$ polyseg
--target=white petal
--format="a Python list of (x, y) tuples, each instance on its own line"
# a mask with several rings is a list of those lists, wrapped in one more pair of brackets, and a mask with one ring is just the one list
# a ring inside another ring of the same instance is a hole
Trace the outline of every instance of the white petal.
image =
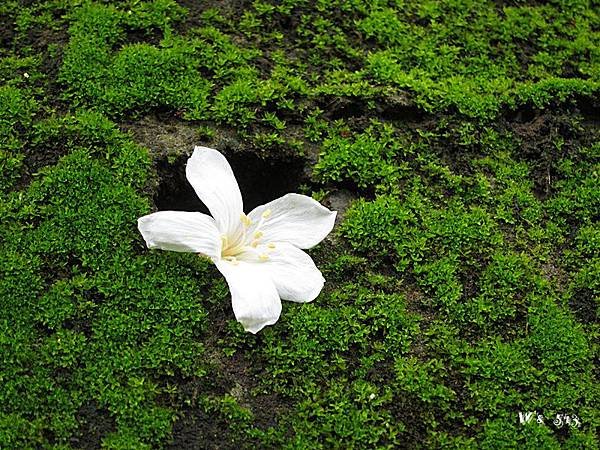
[(328, 209), (315, 200), (307, 196), (291, 193), (263, 205), (257, 207), (248, 215), (256, 228), (263, 214), (270, 209), (270, 215), (264, 222), (260, 229), (263, 234), (263, 241), (282, 242), (287, 242), (301, 248), (306, 249), (315, 246), (327, 236), (333, 228), (337, 212)]
[(275, 243), (275, 248), (267, 253), (268, 259), (262, 263), (267, 268), (268, 272), (276, 287), (278, 293), (281, 299), (297, 302), (309, 302), (315, 299), (322, 290), (325, 280), (309, 255), (293, 245), (286, 243)]
[(231, 293), (233, 310), (236, 318), (243, 326), (246, 331), (256, 333), (266, 326), (277, 322), (282, 310), (281, 302), (274, 284), (261, 265), (239, 261), (235, 264), (224, 260), (220, 260), (215, 263), (220, 272), (225, 276)]
[(198, 212), (168, 211), (161, 211), (138, 218), (138, 228), (144, 239), (148, 248), (158, 248), (164, 250), (201, 253), (210, 257), (219, 257), (221, 253), (221, 241), (220, 234), (212, 217)]
[(231, 168), (225, 157), (219, 152), (211, 148), (196, 146), (192, 155), (188, 160), (186, 168), (186, 176), (201, 201), (207, 206), (214, 218), (221, 233), (229, 235), (233, 235), (241, 225), (240, 217), (243, 212), (243, 204), (240, 190)]

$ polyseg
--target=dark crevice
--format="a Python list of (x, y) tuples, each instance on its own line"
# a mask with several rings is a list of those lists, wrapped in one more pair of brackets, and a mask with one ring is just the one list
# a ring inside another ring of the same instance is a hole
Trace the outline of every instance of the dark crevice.
[(160, 182), (154, 200), (157, 210), (199, 211), (203, 213), (209, 213), (208, 209), (204, 206), (195, 193), (192, 187), (187, 181), (185, 173), (185, 167), (187, 160), (187, 156), (181, 155), (175, 161), (170, 161), (166, 158), (159, 160), (157, 164), (157, 169)]
[[(274, 158), (261, 158), (250, 152), (237, 152), (226, 156), (232, 168), (239, 185), (244, 203), (244, 212), (249, 212), (255, 207), (261, 205), (291, 192), (298, 192), (300, 185), (307, 182), (305, 174), (304, 160), (298, 157)], [(164, 158), (158, 161), (157, 168), (160, 181), (154, 200), (158, 210), (199, 211), (208, 214), (208, 210), (197, 196), (194, 190), (186, 178), (185, 170), (188, 155), (182, 155), (173, 161)]]
[(105, 436), (116, 431), (116, 423), (107, 410), (103, 408), (94, 400), (91, 400), (82, 405), (77, 414), (77, 419), (80, 425), (77, 435), (70, 438), (70, 443), (74, 448), (87, 449), (100, 449), (102, 440)]
[(575, 315), (580, 322), (584, 324), (590, 324), (595, 322), (598, 318), (596, 302), (595, 303), (593, 290), (587, 287), (583, 287), (576, 290), (573, 294), (569, 302), (569, 305)]
[(163, 30), (157, 27), (152, 27), (145, 29), (143, 29), (126, 26), (125, 29), (125, 38), (123, 39), (122, 46), (140, 44), (145, 44), (158, 47), (164, 36)]

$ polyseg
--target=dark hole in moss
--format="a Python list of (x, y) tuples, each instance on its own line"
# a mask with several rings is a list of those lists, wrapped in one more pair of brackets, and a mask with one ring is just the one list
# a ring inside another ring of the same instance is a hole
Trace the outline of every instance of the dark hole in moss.
[[(254, 207), (268, 202), (290, 192), (297, 192), (300, 185), (307, 182), (305, 172), (304, 161), (301, 157), (261, 158), (251, 152), (239, 152), (226, 155), (240, 187), (244, 203), (245, 212), (251, 211)], [(182, 155), (172, 162), (162, 159), (158, 164), (160, 183), (154, 200), (158, 210), (172, 210), (209, 212), (205, 205), (201, 202), (186, 178), (185, 171), (188, 155)]]
[(578, 107), (584, 118), (596, 124), (600, 123), (600, 101), (596, 98), (588, 98), (584, 96), (577, 98), (577, 103)]
[(581, 323), (588, 324), (595, 322), (598, 317), (596, 303), (594, 299), (594, 294), (591, 288), (583, 287), (575, 290), (569, 302), (569, 305), (577, 318)]
[(199, 211), (208, 214), (208, 210), (202, 203), (196, 195), (192, 187), (187, 181), (185, 174), (185, 167), (188, 156), (182, 155), (172, 162), (166, 159), (159, 160), (157, 169), (160, 181), (156, 195), (154, 199), (158, 210), (168, 210)]
[(290, 192), (297, 192), (300, 185), (305, 181), (304, 162), (302, 158), (268, 159), (262, 159), (251, 153), (239, 153), (229, 158), (230, 163), (240, 186), (244, 203), (244, 209), (248, 212), (255, 207), (268, 202)]
[(154, 27), (143, 29), (128, 27), (126, 27), (125, 31), (126, 35), (124, 39), (124, 44), (147, 44), (155, 46), (159, 46), (161, 41), (163, 37), (163, 32), (161, 29)]
[(530, 105), (525, 105), (512, 112), (510, 119), (518, 123), (528, 123), (534, 121), (539, 115), (539, 111)]
[(70, 443), (73, 447), (85, 449), (100, 448), (99, 444), (105, 436), (116, 431), (116, 424), (114, 420), (106, 409), (100, 407), (98, 403), (92, 400), (83, 404), (79, 409), (76, 415), (76, 418), (79, 424), (79, 428), (75, 436), (70, 438)]

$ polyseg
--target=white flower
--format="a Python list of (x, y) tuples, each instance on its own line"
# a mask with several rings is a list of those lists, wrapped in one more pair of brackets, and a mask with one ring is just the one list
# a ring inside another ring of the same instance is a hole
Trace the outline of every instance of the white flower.
[(231, 293), (234, 315), (247, 331), (255, 333), (278, 320), (281, 312), (281, 299), (297, 302), (310, 302), (319, 295), (325, 280), (310, 257), (300, 249), (309, 249), (324, 239), (333, 227), (336, 214), (309, 197), (297, 194), (289, 194), (254, 209), (248, 215), (244, 214), (241, 193), (231, 168), (224, 156), (216, 150), (204, 147), (196, 147), (186, 166), (186, 176), (196, 193), (208, 208), (213, 217), (199, 212), (162, 211), (138, 218), (138, 227), (148, 247), (181, 252), (194, 252), (209, 257), (226, 279)]

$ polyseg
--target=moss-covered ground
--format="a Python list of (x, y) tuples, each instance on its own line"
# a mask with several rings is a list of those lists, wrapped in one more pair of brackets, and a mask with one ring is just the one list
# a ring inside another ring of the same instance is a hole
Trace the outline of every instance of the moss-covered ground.
[[(178, 0), (2, 0), (0, 14), (0, 449), (150, 449), (375, 448), (596, 449), (600, 424), (599, 336), (600, 298), (600, 12), (594, 0), (354, 0), (212, 1)], [(312, 304), (285, 303), (280, 322), (256, 335), (246, 334), (233, 317), (226, 282), (214, 267), (198, 256), (146, 250), (135, 219), (157, 209), (202, 209), (184, 178), (184, 164), (195, 143), (219, 148), (231, 160), (249, 207), (291, 191), (307, 194), (340, 211), (341, 220), (327, 240), (309, 252), (328, 280), (322, 293)], [(519, 414), (535, 411), (547, 419), (520, 423)]]

